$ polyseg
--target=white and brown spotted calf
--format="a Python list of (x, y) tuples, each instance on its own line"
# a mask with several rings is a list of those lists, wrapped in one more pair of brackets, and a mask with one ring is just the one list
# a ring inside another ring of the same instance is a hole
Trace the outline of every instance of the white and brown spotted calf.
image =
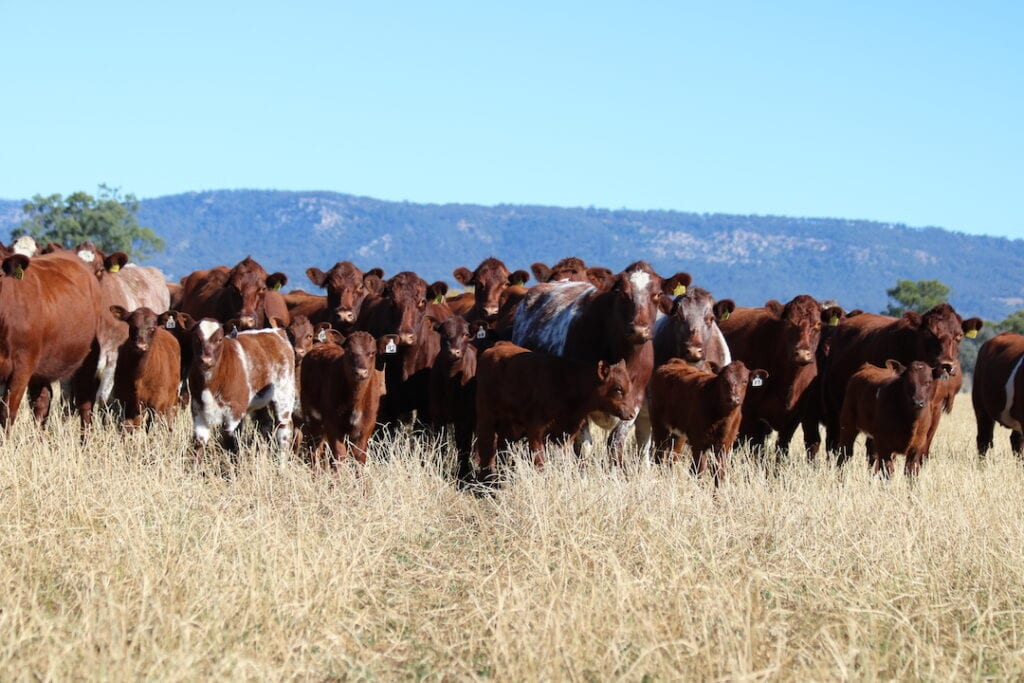
[(195, 441), (200, 455), (212, 436), (234, 454), (238, 448), (235, 432), (245, 415), (266, 408), (272, 409), (276, 422), (276, 435), (282, 459), (286, 459), (291, 446), (292, 434), (292, 415), (296, 400), (295, 365), (294, 351), (283, 329), (241, 331), (234, 336), (227, 335), (218, 321), (206, 317), (194, 325), (190, 332), (193, 356), (189, 379)]

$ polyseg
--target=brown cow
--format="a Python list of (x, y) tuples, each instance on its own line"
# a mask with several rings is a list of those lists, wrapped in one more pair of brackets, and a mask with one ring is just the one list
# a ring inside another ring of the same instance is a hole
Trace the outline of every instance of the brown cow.
[(522, 286), (529, 278), (529, 274), (521, 269), (511, 273), (504, 263), (497, 258), (489, 257), (481, 262), (475, 270), (471, 271), (465, 267), (458, 267), (452, 272), (455, 278), (462, 286), (474, 288), (472, 292), (467, 292), (445, 300), (453, 314), (461, 315), (469, 323), (480, 319), (491, 318), (498, 314), (502, 293), (510, 286)]
[(101, 326), (101, 297), (98, 284), (94, 276), (73, 253), (63, 251), (31, 258), (19, 253), (4, 257), (0, 271), (0, 423), (9, 431), (27, 389), (36, 419), (43, 425), (49, 413), (52, 382), (70, 380), (73, 401), (79, 411), (83, 425), (90, 425), (98, 383), (97, 365), (98, 359), (97, 331)]
[(722, 368), (713, 363), (708, 363), (708, 370), (702, 370), (679, 358), (675, 358), (656, 369), (650, 385), (650, 412), (654, 443), (655, 462), (660, 462), (663, 455), (678, 453), (684, 441), (689, 442), (692, 453), (692, 471), (699, 476), (709, 466), (709, 454), (715, 459), (711, 470), (716, 487), (725, 481), (729, 456), (739, 433), (742, 408), (750, 386), (760, 387), (768, 375), (764, 370), (750, 371), (742, 361), (734, 361)]
[[(672, 304), (671, 294), (680, 286), (688, 286), (691, 281), (689, 274), (680, 272), (664, 280), (646, 262), (635, 262), (615, 276), (611, 286), (601, 289), (582, 283), (542, 283), (531, 288), (516, 314), (513, 330), (513, 341), (518, 345), (548, 354), (580, 360), (614, 362), (625, 360), (631, 379), (631, 396), (635, 415), (641, 404), (653, 369), (654, 359), (652, 339), (657, 310), (668, 311)], [(596, 413), (592, 418), (601, 421), (606, 429), (610, 429), (609, 444), (614, 460), (620, 461), (628, 432), (633, 420), (623, 423), (608, 414)], [(583, 442), (589, 440), (589, 428), (582, 435)]]
[(266, 308), (267, 292), (278, 289), (287, 282), (287, 277), (281, 273), (267, 274), (261, 265), (248, 256), (230, 269), (224, 266), (194, 272), (182, 279), (183, 288), (181, 310), (196, 320), (207, 317), (223, 322), (237, 318), (244, 329), (259, 329), (267, 326), (269, 321)]
[(902, 453), (906, 455), (905, 472), (910, 477), (918, 474), (926, 453), (933, 412), (932, 407), (937, 386), (952, 367), (949, 363), (935, 369), (920, 361), (914, 361), (907, 368), (898, 361), (889, 359), (883, 368), (866, 362), (847, 382), (840, 420), (841, 427), (838, 464), (842, 465), (852, 454), (855, 440), (859, 432), (868, 434), (867, 451), (869, 463), (875, 474), (880, 472), (888, 479), (894, 468), (892, 457), (894, 453)]
[(774, 430), (779, 431), (779, 453), (787, 449), (793, 433), (800, 422), (799, 401), (818, 372), (815, 357), (823, 325), (828, 323), (828, 316), (813, 296), (799, 295), (784, 305), (777, 301), (768, 301), (763, 308), (738, 308), (720, 325), (734, 359), (742, 360), (748, 367), (765, 369), (769, 377), (761, 391), (748, 393), (742, 413), (739, 439), (751, 441), (752, 445), (763, 448), (767, 436)]
[[(984, 323), (978, 318), (962, 319), (950, 304), (939, 304), (923, 314), (908, 311), (900, 318), (864, 313), (843, 319), (833, 335), (822, 381), (826, 430), (826, 448), (834, 451), (839, 445), (839, 420), (847, 381), (865, 363), (881, 366), (890, 358), (906, 366), (918, 359), (930, 367), (951, 366), (957, 373), (960, 342), (967, 335), (976, 335)], [(932, 438), (937, 427), (943, 406), (943, 400), (936, 400), (923, 457), (927, 457)], [(946, 396), (946, 391), (941, 389), (936, 395)]]
[(611, 364), (602, 361), (579, 361), (533, 352), (508, 342), (499, 342), (480, 355), (477, 368), (476, 431), (480, 468), (478, 481), (492, 484), (495, 479), (495, 461), (498, 437), (508, 440), (526, 437), (536, 465), (543, 466), (545, 440), (551, 438), (562, 440), (574, 438), (581, 430), (590, 412), (601, 411), (626, 421), (634, 420), (637, 406), (633, 396), (630, 374), (624, 360)]
[(314, 462), (322, 463), (321, 454), (325, 443), (331, 452), (330, 466), (335, 469), (347, 456), (350, 442), (354, 458), (361, 464), (366, 463), (368, 442), (374, 430), (381, 397), (385, 389), (382, 365), (385, 346), (396, 342), (395, 335), (386, 335), (377, 341), (370, 333), (359, 331), (346, 336), (341, 345), (330, 343), (317, 344), (306, 354), (301, 367), (301, 401), (305, 418), (307, 436), (314, 441)]
[(245, 415), (268, 407), (272, 408), (276, 420), (277, 438), (282, 460), (286, 460), (291, 446), (292, 430), (292, 413), (296, 400), (294, 352), (283, 330), (253, 330), (240, 332), (235, 336), (226, 335), (220, 323), (212, 318), (205, 318), (194, 324), (190, 332), (193, 349), (193, 359), (189, 379), (197, 458), (201, 457), (212, 435), (234, 455), (239, 451), (235, 432)]
[(612, 285), (615, 275), (610, 269), (602, 267), (587, 267), (582, 259), (575, 257), (567, 257), (550, 267), (541, 262), (537, 262), (531, 265), (531, 269), (538, 282), (580, 282), (589, 283), (599, 288), (605, 288)]
[(345, 334), (351, 332), (360, 314), (361, 308), (368, 294), (374, 293), (383, 276), (383, 271), (376, 267), (365, 273), (349, 261), (337, 263), (326, 272), (314, 267), (307, 268), (306, 273), (311, 282), (318, 287), (326, 290), (326, 297), (316, 297), (322, 302), (319, 307), (313, 308), (312, 298), (303, 302), (290, 294), (291, 301), (301, 305), (300, 313), (304, 313), (313, 324), (328, 322), (337, 330)]
[(158, 314), (145, 306), (131, 311), (120, 306), (114, 305), (109, 308), (115, 318), (128, 324), (128, 338), (119, 350), (118, 362), (115, 373), (112, 397), (122, 404), (124, 412), (123, 428), (137, 428), (141, 426), (145, 413), (151, 412), (171, 425), (177, 412), (180, 378), (180, 347), (176, 338), (165, 329), (158, 325)]
[(1004, 331), (984, 343), (979, 350), (973, 377), (972, 400), (977, 426), (977, 448), (980, 456), (984, 456), (993, 445), (995, 422), (1011, 430), (1010, 441), (1012, 452), (1019, 457), (1024, 455), (1024, 373), (1020, 372), (1024, 354), (1024, 335)]

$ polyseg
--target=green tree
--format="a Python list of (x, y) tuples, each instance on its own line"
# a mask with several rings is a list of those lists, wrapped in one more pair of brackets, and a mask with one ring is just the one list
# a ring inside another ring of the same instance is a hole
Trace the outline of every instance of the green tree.
[(885, 291), (888, 297), (897, 303), (888, 303), (887, 309), (883, 313), (887, 315), (898, 317), (909, 311), (923, 313), (936, 305), (947, 302), (950, 291), (948, 286), (937, 280), (921, 280), (917, 281), (905, 280), (898, 280), (896, 286)]
[(27, 219), (11, 232), (13, 239), (26, 234), (33, 237), (41, 246), (54, 242), (70, 248), (86, 241), (92, 241), (101, 250), (108, 253), (119, 251), (127, 252), (133, 260), (141, 261), (164, 249), (165, 243), (152, 229), (139, 225), (136, 216), (139, 202), (133, 194), (121, 196), (119, 188), (113, 188), (101, 183), (97, 198), (79, 190), (65, 198), (58, 193), (45, 197), (38, 195), (22, 206)]

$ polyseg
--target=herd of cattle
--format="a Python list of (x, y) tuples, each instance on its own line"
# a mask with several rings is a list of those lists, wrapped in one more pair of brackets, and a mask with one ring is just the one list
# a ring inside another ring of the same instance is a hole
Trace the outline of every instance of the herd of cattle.
[[(8, 430), (26, 393), (36, 420), (45, 424), (57, 381), (88, 428), (95, 405), (119, 405), (126, 430), (142, 425), (147, 414), (171, 420), (180, 406), (191, 405), (197, 459), (212, 439), (237, 454), (236, 429), (248, 414), (276, 438), (283, 457), (297, 450), (315, 464), (335, 466), (349, 455), (365, 463), (369, 438), (380, 424), (412, 421), (453, 434), (458, 456), (458, 481), (493, 482), (498, 448), (525, 437), (539, 467), (549, 439), (589, 443), (593, 424), (606, 429), (611, 457), (621, 459), (629, 433), (656, 461), (677, 456), (689, 443), (694, 472), (711, 469), (717, 485), (725, 476), (729, 454), (738, 437), (760, 447), (776, 431), (778, 451), (786, 452), (797, 427), (801, 425), (809, 458), (821, 450), (820, 424), (825, 426), (825, 447), (845, 462), (859, 433), (866, 433), (869, 464), (885, 476), (892, 474), (894, 453), (906, 455), (906, 474), (916, 474), (927, 456), (942, 413), (949, 411), (962, 382), (958, 346), (982, 327), (980, 318), (962, 319), (948, 303), (898, 318), (853, 311), (803, 295), (753, 308), (737, 308), (731, 299), (716, 300), (682, 271), (665, 278), (640, 261), (617, 273), (568, 257), (553, 267), (534, 263), (531, 272), (512, 272), (496, 257), (452, 274), (468, 291), (450, 297), (445, 282), (428, 283), (411, 271), (392, 275), (340, 261), (326, 272), (311, 266), (306, 275), (325, 295), (280, 291), (288, 279), (251, 259), (192, 273), (172, 284), (156, 269), (129, 264), (125, 253), (103, 254), (89, 242), (69, 250), (53, 244), (41, 250), (24, 238), (0, 249), (0, 417)], [(973, 395), (981, 454), (991, 447), (995, 421), (1011, 429), (1013, 451), (1024, 448), (1023, 336), (1004, 333), (985, 343), (978, 356)]]

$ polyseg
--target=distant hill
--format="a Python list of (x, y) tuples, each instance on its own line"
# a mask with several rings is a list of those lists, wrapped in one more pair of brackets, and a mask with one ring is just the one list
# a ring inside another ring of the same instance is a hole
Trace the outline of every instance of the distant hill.
[[(759, 305), (769, 298), (785, 300), (804, 292), (873, 312), (886, 307), (885, 289), (900, 279), (940, 279), (952, 288), (952, 303), (964, 313), (998, 320), (1024, 305), (1024, 241), (969, 235), (933, 228), (919, 228), (856, 220), (506, 205), (494, 206), (392, 202), (329, 192), (228, 190), (192, 193), (142, 200), (138, 219), (166, 239), (168, 250), (151, 261), (174, 280), (195, 269), (234, 263), (250, 253), (270, 271), (281, 270), (291, 278), (287, 288), (315, 289), (303, 273), (310, 264), (325, 268), (346, 258), (365, 268), (380, 266), (389, 274), (413, 269), (428, 280), (442, 279), (454, 284), (451, 271), (460, 264), (473, 269), (485, 256), (498, 255), (513, 269), (528, 268), (533, 261), (553, 262), (569, 254), (618, 270), (638, 259), (648, 260), (664, 276), (683, 269), (719, 298), (730, 297), (742, 305)], [(0, 201), (0, 234), (6, 235), (20, 220), (20, 201)]]

